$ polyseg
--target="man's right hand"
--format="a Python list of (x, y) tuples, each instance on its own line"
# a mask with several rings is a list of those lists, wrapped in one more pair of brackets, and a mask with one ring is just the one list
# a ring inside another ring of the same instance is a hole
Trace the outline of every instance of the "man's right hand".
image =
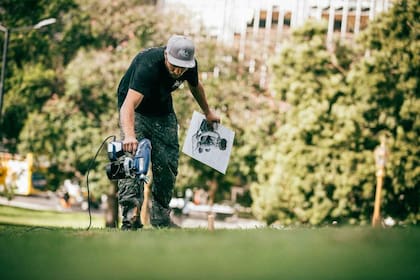
[(125, 136), (123, 142), (123, 150), (130, 153), (134, 154), (137, 148), (138, 142), (135, 136), (135, 132), (134, 128), (135, 122), (135, 110), (141, 102), (143, 98), (142, 94), (132, 89), (129, 89), (126, 97), (124, 101), (120, 110), (120, 119), (122, 130)]
[(123, 141), (123, 149), (124, 151), (129, 152), (133, 154), (135, 153), (137, 148), (138, 143), (138, 139), (137, 141), (136, 137), (130, 136), (126, 137), (125, 137)]

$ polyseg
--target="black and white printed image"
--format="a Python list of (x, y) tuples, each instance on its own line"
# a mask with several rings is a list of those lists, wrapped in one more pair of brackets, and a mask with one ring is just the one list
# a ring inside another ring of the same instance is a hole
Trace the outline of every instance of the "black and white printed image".
[(194, 111), (183, 147), (183, 152), (193, 158), (215, 169), (224, 174), (225, 174), (227, 168), (234, 139), (234, 132), (220, 124), (211, 124), (206, 122), (204, 115)]
[(198, 151), (198, 153), (206, 152), (210, 152), (215, 149), (226, 150), (227, 143), (227, 139), (221, 137), (221, 136), (217, 129), (218, 124), (211, 124), (207, 123), (207, 121), (203, 119), (198, 130), (193, 136), (192, 140), (193, 148), (194, 153)]

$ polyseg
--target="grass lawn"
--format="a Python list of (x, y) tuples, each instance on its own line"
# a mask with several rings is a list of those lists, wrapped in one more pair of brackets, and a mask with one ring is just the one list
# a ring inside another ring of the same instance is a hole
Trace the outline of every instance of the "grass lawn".
[[(70, 228), (12, 224), (3, 220), (5, 209), (0, 207), (0, 279), (7, 279), (420, 279), (420, 227), (377, 229), (366, 227), (341, 227), (278, 229), (226, 230), (208, 231), (204, 229), (147, 229), (136, 232), (123, 232), (116, 230), (94, 228), (88, 231), (83, 228)], [(42, 220), (42, 213), (36, 218)]]
[[(87, 228), (89, 225), (89, 216), (87, 212), (68, 212), (46, 211), (41, 211), (0, 205), (0, 223), (7, 224), (25, 225), (32, 226), (43, 226), (60, 227), (83, 228)], [(92, 214), (92, 227), (105, 227), (104, 215)]]

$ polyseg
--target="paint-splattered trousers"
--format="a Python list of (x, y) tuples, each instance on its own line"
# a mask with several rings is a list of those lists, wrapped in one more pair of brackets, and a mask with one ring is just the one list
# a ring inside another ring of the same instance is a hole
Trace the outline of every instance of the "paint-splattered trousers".
[[(176, 115), (172, 113), (166, 116), (158, 117), (150, 117), (135, 113), (135, 131), (137, 139), (148, 138), (151, 142), (152, 147), (151, 154), (151, 162), (153, 178), (151, 188), (151, 200), (152, 204), (150, 214), (150, 222), (153, 227), (166, 227), (170, 226), (170, 214), (171, 210), (169, 206), (173, 191), (177, 174), (179, 153), (178, 132), (178, 125)], [(140, 212), (144, 197), (144, 186), (140, 181), (135, 179), (123, 179), (118, 181), (118, 200), (122, 210), (122, 218), (123, 228), (137, 228), (142, 227), (142, 222), (140, 218)]]

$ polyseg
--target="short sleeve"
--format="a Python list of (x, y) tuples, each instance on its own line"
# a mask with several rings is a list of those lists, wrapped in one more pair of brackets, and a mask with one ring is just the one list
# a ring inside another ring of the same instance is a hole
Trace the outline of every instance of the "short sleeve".
[(199, 79), (198, 78), (198, 64), (197, 60), (195, 60), (196, 64), (194, 68), (192, 68), (187, 71), (186, 76), (185, 78), (190, 85), (194, 87), (198, 86)]
[(129, 83), (129, 88), (130, 88), (139, 92), (145, 96), (150, 96), (151, 94), (151, 86), (154, 82), (151, 82), (152, 78), (152, 71), (146, 67), (142, 66), (143, 65), (138, 65), (132, 73)]

